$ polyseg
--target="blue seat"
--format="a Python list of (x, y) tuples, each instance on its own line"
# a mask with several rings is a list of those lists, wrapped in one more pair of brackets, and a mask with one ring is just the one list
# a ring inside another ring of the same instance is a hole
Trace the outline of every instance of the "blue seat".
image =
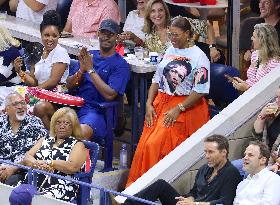
[(239, 95), (238, 91), (234, 88), (231, 82), (228, 82), (227, 78), (224, 75), (226, 74), (233, 77), (239, 77), (240, 75), (239, 71), (235, 68), (231, 66), (228, 66), (223, 64), (219, 64), (211, 63), (210, 66), (210, 87), (209, 94), (205, 98), (212, 99), (215, 105), (215, 106), (209, 106), (211, 118), (212, 117), (219, 112), (225, 107), (236, 99)]
[[(100, 103), (96, 102), (91, 102), (91, 105), (92, 104), (99, 108), (103, 113), (105, 119), (106, 127), (106, 132), (105, 136), (93, 136), (93, 141), (94, 141), (104, 148), (104, 170), (102, 171), (111, 171), (112, 169), (113, 149), (113, 140), (115, 135), (114, 130), (116, 127), (117, 123), (118, 111), (119, 99), (115, 101), (113, 101)], [(73, 69), (78, 66), (79, 66), (79, 64), (78, 60), (71, 59), (70, 63), (69, 70)]]
[(60, 14), (61, 18), (61, 20), (63, 28), (64, 28), (65, 24), (66, 24), (67, 20), (71, 5), (72, 1), (73, 0), (58, 0), (57, 8), (56, 11)]
[[(83, 142), (85, 146), (89, 151), (90, 161), (90, 170), (83, 172), (82, 172), (75, 174), (75, 177), (80, 181), (91, 184), (94, 171), (98, 157), (99, 153), (99, 145), (96, 143), (84, 140), (83, 141)], [(88, 202), (90, 198), (90, 188), (85, 186), (80, 186), (77, 200), (77, 204), (81, 205), (86, 204), (88, 204)]]

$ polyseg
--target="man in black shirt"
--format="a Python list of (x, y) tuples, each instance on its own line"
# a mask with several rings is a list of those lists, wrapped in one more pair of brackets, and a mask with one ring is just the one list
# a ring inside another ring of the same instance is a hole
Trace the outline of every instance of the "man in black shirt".
[[(191, 190), (186, 196), (182, 196), (167, 182), (161, 179), (152, 184), (135, 195), (136, 196), (151, 201), (155, 201), (159, 199), (163, 205), (214, 205), (219, 204), (228, 205), (232, 205), (237, 186), (242, 179), (238, 171), (228, 160), (228, 153), (229, 147), (228, 140), (224, 136), (218, 135), (214, 135), (207, 137), (204, 141), (204, 148), (207, 164), (203, 165), (198, 171), (193, 188)], [(144, 204), (139, 202), (128, 199), (124, 204), (127, 205), (137, 205)], [(112, 198), (112, 205), (118, 204)]]

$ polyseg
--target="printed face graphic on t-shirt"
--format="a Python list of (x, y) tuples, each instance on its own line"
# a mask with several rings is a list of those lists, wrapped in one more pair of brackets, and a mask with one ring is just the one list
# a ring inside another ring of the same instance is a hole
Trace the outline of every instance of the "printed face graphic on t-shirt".
[(204, 84), (204, 83), (208, 82), (208, 70), (206, 68), (202, 67), (198, 69), (197, 70), (194, 75), (195, 77), (194, 76), (195, 80), (194, 85), (200, 84)]
[(170, 62), (164, 67), (163, 73), (164, 77), (165, 77), (169, 87), (170, 92), (173, 93), (175, 92), (177, 86), (184, 81), (184, 79), (191, 73), (192, 67), (191, 69), (191, 65), (188, 61), (180, 60), (174, 60)]

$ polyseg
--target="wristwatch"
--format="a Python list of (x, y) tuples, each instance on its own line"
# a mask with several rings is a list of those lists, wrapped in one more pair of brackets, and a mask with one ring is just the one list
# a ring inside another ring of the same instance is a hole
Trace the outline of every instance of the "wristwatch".
[(184, 104), (180, 103), (177, 105), (182, 113), (183, 112), (187, 109), (182, 105)]
[(201, 203), (199, 202), (195, 202), (195, 205), (199, 205)]
[(89, 74), (96, 73), (95, 69), (93, 67), (91, 70), (87, 71), (88, 73)]

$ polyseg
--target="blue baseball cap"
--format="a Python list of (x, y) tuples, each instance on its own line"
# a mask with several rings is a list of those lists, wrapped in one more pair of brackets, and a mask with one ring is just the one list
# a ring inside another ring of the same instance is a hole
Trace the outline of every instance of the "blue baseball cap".
[(20, 185), (13, 189), (9, 197), (9, 199), (10, 205), (30, 205), (32, 201), (33, 196), (37, 193), (36, 189), (33, 185), (27, 184), (20, 184)]
[(120, 30), (120, 28), (118, 24), (118, 23), (111, 19), (105, 19), (107, 20), (103, 20), (100, 25), (99, 30), (107, 30), (113, 33), (118, 34)]

